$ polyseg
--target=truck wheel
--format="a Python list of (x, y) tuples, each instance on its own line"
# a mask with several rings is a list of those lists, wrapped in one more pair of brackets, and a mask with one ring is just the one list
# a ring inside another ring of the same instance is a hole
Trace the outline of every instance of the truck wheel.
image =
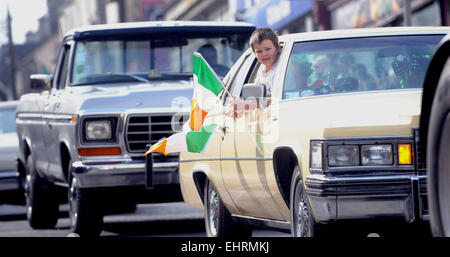
[(26, 201), (26, 209), (27, 219), (31, 227), (35, 229), (47, 229), (54, 228), (57, 222), (59, 211), (59, 206), (51, 185), (44, 181), (37, 173), (31, 153), (27, 158), (26, 165), (26, 176), (24, 189)]
[(311, 206), (308, 199), (306, 191), (305, 191), (300, 170), (298, 167), (296, 167), (293, 174), (291, 183), (290, 202), (291, 226), (291, 235), (294, 237), (318, 237), (323, 235), (324, 228), (323, 230), (324, 225), (317, 223), (314, 218), (312, 212)]
[(252, 228), (243, 224), (234, 221), (231, 215), (223, 203), (214, 186), (210, 180), (205, 183), (204, 194), (205, 216), (205, 224), (206, 232), (208, 237), (251, 237), (252, 233)]
[[(71, 224), (71, 231), (82, 236), (87, 236), (96, 237), (101, 233), (103, 225), (103, 209), (98, 198), (99, 192), (95, 189), (84, 189), (79, 187), (78, 179), (70, 171), (69, 174), (68, 200), (69, 204), (69, 212)], [(69, 172), (71, 169), (72, 162), (69, 162)]]
[(427, 171), (428, 175), (427, 180), (427, 186), (430, 215), (430, 223), (433, 236), (450, 236), (450, 159), (447, 157), (450, 156), (450, 66), (447, 62), (442, 72), (436, 92), (433, 100), (429, 123), (429, 128), (427, 138)]

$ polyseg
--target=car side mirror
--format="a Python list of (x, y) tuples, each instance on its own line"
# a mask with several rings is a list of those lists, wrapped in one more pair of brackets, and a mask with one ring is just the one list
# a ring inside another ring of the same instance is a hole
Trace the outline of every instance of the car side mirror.
[(250, 84), (245, 84), (242, 89), (242, 97), (244, 100), (251, 99), (256, 99), (266, 97), (266, 89), (265, 85), (253, 83), (248, 83)]
[(44, 74), (34, 74), (30, 76), (30, 88), (35, 90), (42, 91), (46, 90), (50, 90), (53, 78), (53, 76), (52, 75)]

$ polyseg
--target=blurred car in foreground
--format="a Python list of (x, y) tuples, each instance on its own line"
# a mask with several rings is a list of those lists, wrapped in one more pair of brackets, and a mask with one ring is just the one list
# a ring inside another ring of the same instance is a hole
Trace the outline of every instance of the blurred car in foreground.
[(18, 200), (24, 198), (21, 183), (21, 178), (23, 178), (23, 174), (20, 175), (17, 169), (16, 161), (18, 150), (18, 138), (16, 132), (16, 126), (15, 122), (16, 118), (16, 108), (19, 101), (9, 101), (5, 102), (0, 102), (0, 197), (0, 202), (9, 202), (14, 203)]
[(67, 33), (62, 41), (55, 73), (51, 75), (32, 75), (31, 84), (34, 89), (40, 89), (41, 93), (31, 93), (22, 96), (17, 111), (17, 132), (19, 137), (20, 153), (18, 157), (20, 168), (27, 171), (25, 190), (27, 198), (27, 217), (32, 228), (53, 228), (57, 222), (59, 202), (68, 200), (72, 231), (83, 235), (98, 235), (102, 229), (104, 214), (111, 211), (135, 210), (137, 203), (142, 203), (182, 201), (178, 175), (178, 154), (164, 155), (153, 155), (152, 180), (147, 184), (144, 153), (151, 144), (171, 135), (185, 123), (189, 114), (193, 90), (192, 80), (193, 52), (204, 50), (211, 54), (218, 72), (224, 74), (245, 49), (254, 26), (249, 24), (236, 22), (177, 22), (165, 21), (94, 25), (74, 29)]
[[(345, 224), (349, 226), (336, 233), (341, 234), (354, 229), (361, 230), (373, 223), (392, 232), (400, 226), (428, 228), (428, 209), (426, 199), (426, 172), (423, 161), (424, 152), (418, 150), (420, 108), (425, 72), (440, 40), (450, 31), (449, 27), (397, 27), (304, 33), (280, 36), (283, 47), (268, 108), (246, 109), (239, 119), (224, 115), (228, 94), (221, 94), (221, 103), (206, 116), (205, 124), (218, 124), (219, 128), (211, 138), (207, 150), (202, 154), (180, 153), (180, 180), (185, 201), (192, 206), (205, 210), (205, 223), (208, 236), (251, 235), (251, 226), (267, 226), (291, 231), (293, 236), (320, 236), (335, 232), (333, 224)], [(263, 98), (264, 87), (253, 83), (259, 65), (250, 48), (237, 62), (225, 79), (227, 91), (237, 97), (244, 96), (258, 99)]]
[(422, 113), (420, 123), (421, 142), (420, 146), (421, 150), (426, 151), (426, 160), (428, 176), (427, 188), (428, 192), (428, 201), (430, 212), (430, 220), (431, 230), (434, 236), (450, 236), (450, 134), (450, 65), (449, 61), (450, 49), (450, 36), (446, 36), (442, 41), (432, 60), (428, 69), (424, 84), (424, 89), (422, 101)]

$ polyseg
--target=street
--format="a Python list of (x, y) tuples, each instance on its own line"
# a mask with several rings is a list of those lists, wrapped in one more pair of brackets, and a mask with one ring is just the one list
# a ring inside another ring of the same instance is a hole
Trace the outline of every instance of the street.
[[(104, 217), (104, 229), (100, 236), (103, 237), (176, 237), (206, 237), (203, 216), (203, 212), (189, 206), (182, 202), (176, 203), (152, 204), (143, 204), (139, 205), (135, 213), (115, 215), (108, 215)], [(33, 230), (29, 225), (26, 219), (26, 211), (24, 206), (4, 204), (0, 206), (0, 237), (61, 237), (72, 236), (70, 229), (67, 204), (60, 206), (60, 217), (55, 229), (49, 230)], [(258, 229), (253, 232), (253, 237), (286, 237), (291, 234), (276, 231)]]

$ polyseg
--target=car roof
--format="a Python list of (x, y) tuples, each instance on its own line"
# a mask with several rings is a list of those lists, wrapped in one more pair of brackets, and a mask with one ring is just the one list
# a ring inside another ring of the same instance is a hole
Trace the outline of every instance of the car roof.
[(151, 21), (147, 22), (137, 22), (117, 23), (94, 25), (90, 25), (76, 28), (69, 30), (64, 37), (69, 37), (71, 36), (78, 40), (93, 38), (98, 37), (138, 35), (146, 35), (158, 33), (192, 32), (230, 33), (251, 33), (255, 28), (255, 26), (251, 24), (243, 22), (224, 22), (202, 21)]
[(14, 101), (0, 101), (0, 109), (4, 109), (12, 107), (17, 107), (17, 106), (19, 102), (18, 100)]
[(361, 37), (382, 36), (405, 35), (430, 34), (446, 34), (450, 31), (450, 27), (446, 26), (429, 26), (427, 27), (389, 27), (367, 28), (348, 29), (338, 30), (330, 30), (310, 32), (297, 33), (282, 35), (280, 37), (280, 41), (284, 42), (287, 41), (305, 41), (314, 40), (333, 39), (348, 38)]

